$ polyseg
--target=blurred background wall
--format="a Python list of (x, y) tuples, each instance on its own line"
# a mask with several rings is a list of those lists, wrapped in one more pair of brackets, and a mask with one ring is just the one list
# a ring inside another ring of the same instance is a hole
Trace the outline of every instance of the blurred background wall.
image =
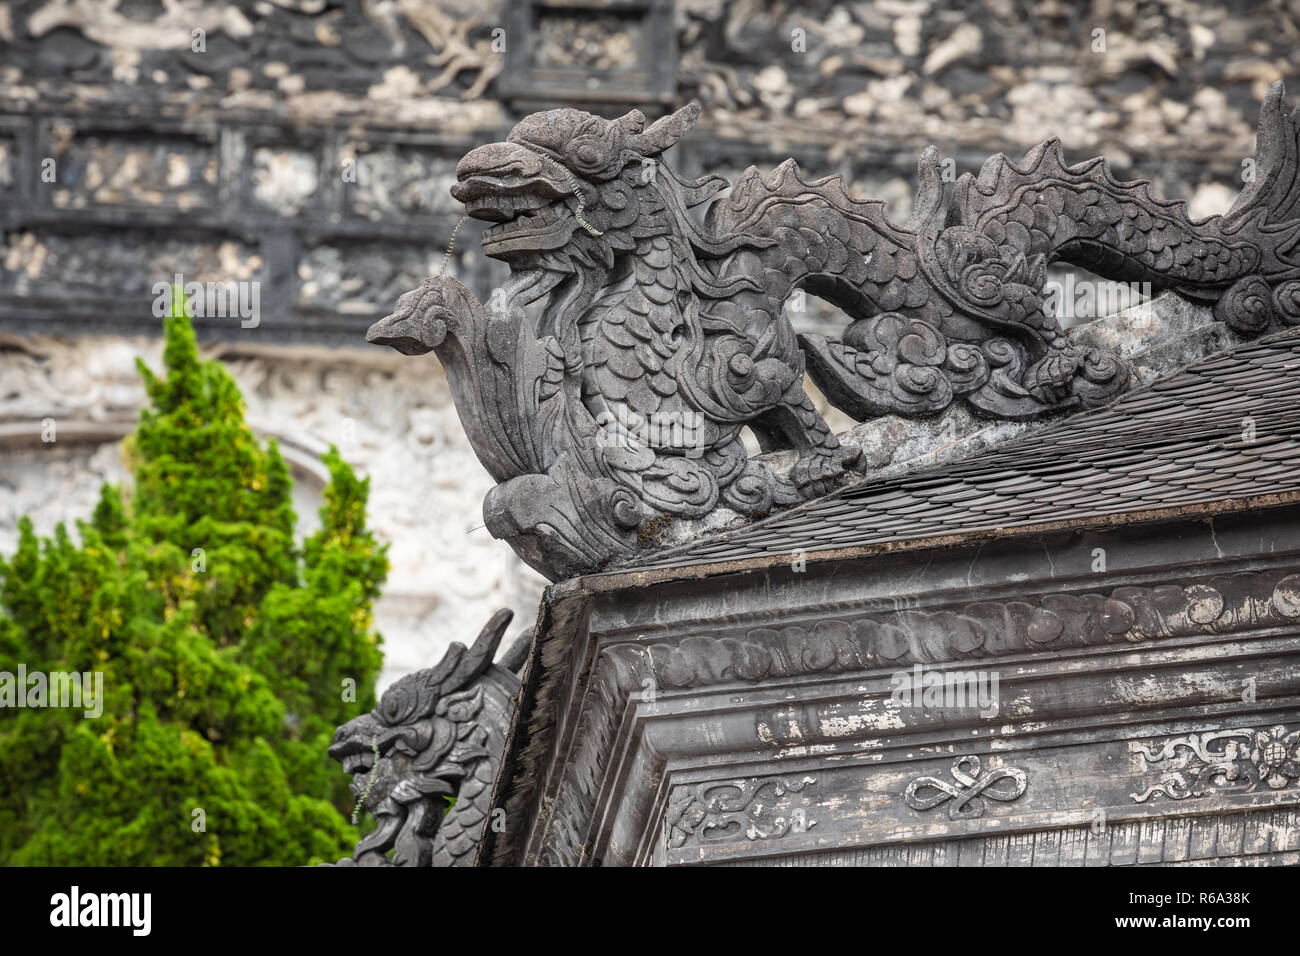
[[(0, 3), (0, 551), (11, 551), (19, 515), (31, 513), (41, 532), (90, 512), (100, 481), (123, 479), (119, 440), (132, 429), (143, 398), (132, 360), (160, 361), (155, 282), (256, 282), (261, 310), (252, 328), (235, 316), (195, 320), (208, 353), (228, 363), (245, 393), (253, 428), (279, 440), (294, 469), (303, 530), (311, 530), (324, 474), (315, 456), (331, 443), (372, 480), (372, 524), (391, 545), (392, 575), (376, 616), (388, 643), (385, 681), (436, 661), (448, 640), (468, 640), (496, 606), (514, 606), (521, 626), (531, 623), (541, 582), (483, 530), (478, 506), (490, 482), (467, 446), (435, 359), (408, 359), (363, 345), (364, 330), (440, 264), (461, 211), (448, 194), (457, 159), (475, 145), (502, 137), (521, 114), (563, 104), (614, 116), (636, 106), (652, 117), (694, 98), (705, 106), (700, 124), (667, 159), (688, 174), (768, 168), (792, 155), (809, 174), (844, 174), (855, 195), (887, 199), (896, 221), (909, 216), (916, 154), (931, 142), (964, 173), (998, 150), (1015, 157), (1049, 136), (1060, 136), (1072, 160), (1105, 154), (1121, 178), (1153, 178), (1158, 195), (1188, 199), (1194, 216), (1226, 211), (1239, 187), (1261, 97), (1271, 81), (1300, 76), (1300, 0), (1235, 3), (1123, 0), (1096, 3), (930, 0), (789, 3), (748, 0), (16, 0)], [(468, 222), (447, 267), (486, 299), (506, 272), (478, 252), (479, 224)], [(810, 309), (796, 325), (834, 326), (828, 310)], [(57, 442), (42, 442), (42, 421), (57, 423)]]

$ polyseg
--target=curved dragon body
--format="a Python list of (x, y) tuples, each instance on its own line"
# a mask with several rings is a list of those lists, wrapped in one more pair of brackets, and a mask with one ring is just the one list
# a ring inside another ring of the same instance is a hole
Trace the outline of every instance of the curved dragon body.
[[(935, 413), (959, 398), (989, 417), (1022, 418), (1105, 402), (1127, 386), (1130, 372), (1117, 354), (1072, 343), (1043, 301), (1047, 268), (1054, 261), (1076, 263), (1113, 280), (1142, 281), (1209, 303), (1232, 329), (1249, 334), (1300, 319), (1300, 200), (1296, 117), (1286, 115), (1280, 83), (1269, 94), (1261, 116), (1256, 176), (1227, 215), (1194, 223), (1181, 204), (1152, 197), (1147, 182), (1118, 182), (1100, 159), (1066, 165), (1057, 140), (1035, 148), (1019, 166), (997, 155), (979, 172), (946, 184), (933, 147), (922, 155), (913, 221), (902, 227), (889, 220), (883, 202), (853, 200), (838, 177), (806, 182), (790, 161), (765, 178), (751, 167), (723, 200), (724, 179), (682, 180), (658, 158), (698, 119), (695, 103), (648, 126), (639, 111), (611, 121), (566, 108), (523, 118), (505, 142), (478, 147), (461, 160), (453, 193), (473, 216), (495, 223), (484, 235), (483, 251), (510, 264), (511, 280), (487, 309), (455, 280), (433, 276), (370, 331), (367, 339), (413, 353), (437, 351), (452, 380), (462, 420), (480, 457), (499, 484), (484, 503), (487, 526), (550, 577), (591, 569), (635, 551), (656, 516), (700, 518), (722, 505), (752, 516), (825, 493), (851, 476), (861, 456), (832, 435), (802, 388), (806, 371), (833, 404), (857, 418)], [(839, 341), (795, 333), (784, 310), (788, 297), (801, 288), (842, 308), (848, 323)], [(764, 451), (792, 450), (796, 462), (780, 474), (743, 451), (741, 429), (752, 429)], [(702, 226), (691, 214), (694, 207), (708, 207)], [(539, 315), (526, 309), (546, 297)]]

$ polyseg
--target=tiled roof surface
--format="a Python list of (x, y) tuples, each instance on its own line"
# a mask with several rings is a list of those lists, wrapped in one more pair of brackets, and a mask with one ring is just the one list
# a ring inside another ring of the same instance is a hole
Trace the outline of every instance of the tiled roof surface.
[(869, 480), (755, 524), (667, 552), (638, 566), (656, 568), (741, 561), (803, 549), (809, 553), (942, 536), (965, 535), (1104, 515), (1210, 503), (1300, 490), (1300, 329), (1208, 357), (1170, 377), (1130, 393), (1104, 409), (1082, 413), (1025, 438), (971, 458), (876, 482)]

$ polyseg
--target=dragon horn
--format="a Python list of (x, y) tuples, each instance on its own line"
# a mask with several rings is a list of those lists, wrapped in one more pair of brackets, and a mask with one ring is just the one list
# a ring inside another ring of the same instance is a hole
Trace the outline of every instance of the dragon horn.
[(491, 662), (498, 646), (513, 616), (513, 611), (505, 608), (496, 612), (484, 626), (474, 644), (466, 653), (457, 660), (455, 668), (441, 683), (441, 693), (447, 693), (460, 689), (484, 671)]
[(662, 152), (677, 142), (697, 121), (701, 112), (701, 105), (697, 102), (693, 101), (684, 107), (656, 121), (642, 133), (631, 138), (633, 144), (643, 156), (652, 156)]
[[(1264, 213), (1263, 222), (1270, 224), (1284, 224), (1293, 229), (1296, 220), (1300, 215), (1300, 177), (1300, 108), (1288, 113), (1284, 84), (1280, 79), (1270, 86), (1260, 112), (1255, 160), (1255, 174), (1245, 186), (1230, 210), (1224, 217), (1225, 222), (1234, 224), (1252, 217), (1262, 209)], [(1282, 245), (1280, 237), (1274, 237), (1273, 249)]]
[(639, 109), (634, 109), (620, 117), (616, 121), (628, 134), (639, 134), (644, 130), (645, 124), (645, 116)]

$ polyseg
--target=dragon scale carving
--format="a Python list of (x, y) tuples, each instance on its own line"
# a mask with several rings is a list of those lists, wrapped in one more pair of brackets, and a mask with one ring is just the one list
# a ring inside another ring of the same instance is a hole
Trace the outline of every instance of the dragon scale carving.
[[(386, 866), (472, 866), (482, 834), (491, 819), (491, 796), (519, 686), (518, 677), (492, 659), (513, 613), (505, 609), (492, 616), (471, 649), (454, 642), (437, 666), (402, 677), (384, 692), (376, 709), (339, 727), (328, 753), (354, 778), (351, 785), (359, 806), (373, 814), (379, 825), (357, 843), (353, 856), (339, 861), (338, 865)], [(446, 798), (455, 799), (449, 810)]]
[[(960, 398), (985, 416), (1019, 419), (1104, 403), (1129, 385), (1130, 372), (1119, 354), (1073, 343), (1044, 306), (1045, 267), (1056, 261), (1078, 264), (1112, 280), (1144, 282), (1214, 306), (1221, 321), (1245, 336), (1300, 322), (1300, 190), (1296, 115), (1287, 113), (1280, 83), (1262, 105), (1255, 176), (1226, 215), (1192, 222), (1181, 203), (1153, 197), (1148, 183), (1116, 181), (1101, 158), (1068, 166), (1055, 139), (1035, 148), (1019, 165), (996, 155), (975, 175), (944, 183), (937, 151), (922, 153), (914, 218), (904, 227), (889, 221), (883, 202), (853, 200), (839, 177), (807, 181), (789, 160), (766, 178), (749, 168), (723, 199), (723, 178), (682, 179), (657, 158), (699, 118), (695, 103), (649, 125), (638, 110), (611, 121), (569, 108), (525, 116), (505, 142), (477, 147), (461, 160), (452, 192), (472, 216), (489, 222), (482, 249), (511, 266), (511, 282), (486, 307), (453, 277), (431, 276), (368, 332), (368, 340), (414, 355), (435, 350), (450, 379), (461, 419), (478, 456), (498, 484), (484, 502), (486, 526), (551, 579), (625, 559), (649, 539), (658, 517), (700, 518), (722, 505), (752, 517), (830, 492), (861, 469), (859, 450), (833, 436), (802, 388), (806, 371), (833, 404), (854, 417), (934, 414)], [(839, 341), (795, 333), (782, 307), (800, 289), (834, 303), (849, 321)], [(787, 473), (745, 454), (740, 432), (748, 427), (764, 451), (791, 450), (795, 461)], [(701, 226), (690, 210), (705, 207)]]

